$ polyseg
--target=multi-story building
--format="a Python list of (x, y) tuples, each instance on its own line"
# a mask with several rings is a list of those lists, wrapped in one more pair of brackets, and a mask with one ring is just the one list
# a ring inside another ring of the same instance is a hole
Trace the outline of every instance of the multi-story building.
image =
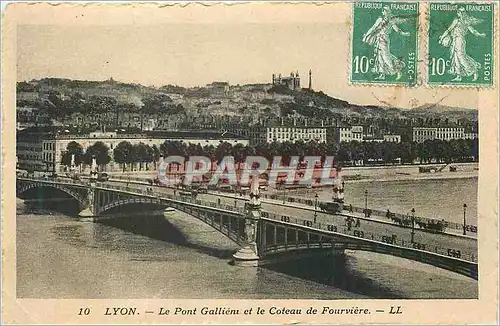
[(378, 133), (374, 133), (373, 127), (366, 128), (362, 125), (353, 125), (351, 126), (336, 126), (330, 128), (329, 136), (329, 141), (339, 144), (343, 142), (357, 141), (360, 142), (388, 142), (401, 143), (401, 135), (397, 134), (385, 133), (382, 134)]
[(287, 142), (285, 141), (295, 142), (301, 140), (305, 142), (309, 141), (314, 140), (321, 143), (326, 142), (326, 127), (318, 126), (290, 126), (280, 125), (282, 126), (271, 127), (267, 127), (265, 131), (266, 135), (266, 142), (270, 143), (274, 141), (279, 142)]
[(437, 128), (429, 127), (414, 127), (412, 131), (412, 140), (415, 142), (420, 143), (425, 141), (428, 140), (436, 139)]
[(247, 129), (247, 135), (249, 139), (250, 145), (251, 146), (255, 146), (259, 144), (267, 143), (268, 142), (267, 137), (267, 127), (260, 125), (255, 125), (257, 126), (252, 126)]
[(464, 139), (476, 139), (478, 138), (478, 134), (475, 132), (467, 132), (469, 133), (464, 133)]
[(412, 131), (412, 140), (419, 143), (424, 142), (427, 140), (432, 140), (437, 139), (447, 141), (454, 139), (475, 139), (469, 137), (473, 137), (477, 138), (477, 134), (471, 133), (465, 134), (465, 127), (414, 127)]
[(349, 142), (353, 140), (361, 142), (364, 138), (364, 127), (361, 125), (357, 125), (353, 126), (347, 126), (333, 127), (333, 139), (334, 143)]
[(327, 141), (327, 128), (323, 126), (313, 126), (290, 124), (272, 124), (267, 126), (263, 125), (256, 125), (248, 128), (247, 134), (251, 147), (262, 143), (283, 142), (294, 142), (302, 140), (302, 141), (307, 142), (313, 140), (322, 143)]
[(18, 131), (18, 135), (16, 145), (16, 152), (17, 168), (25, 170), (43, 170), (48, 168), (44, 163), (42, 158), (43, 138), (46, 137), (46, 138), (51, 137), (49, 133), (45, 131), (34, 131), (30, 133), (26, 133), (25, 131), (31, 128), (28, 128)]
[(381, 137), (383, 137), (383, 141), (389, 142), (400, 143), (401, 141), (401, 135), (390, 134), (386, 134)]
[[(76, 142), (82, 146), (84, 152), (91, 146), (99, 141), (105, 144), (109, 149), (109, 155), (113, 157), (113, 151), (120, 142), (127, 141), (133, 145), (141, 143), (151, 146), (155, 145), (158, 147), (167, 141), (181, 141), (187, 144), (218, 146), (221, 142), (228, 142), (233, 145), (239, 144), (248, 145), (249, 139), (228, 133), (214, 132), (159, 131), (155, 131), (133, 134), (128, 134), (115, 131), (111, 132), (92, 132), (85, 134), (75, 134), (65, 130), (52, 128), (43, 130), (39, 128), (29, 128), (18, 132), (17, 137), (17, 147), (16, 152), (18, 168), (23, 170), (44, 171), (51, 171), (62, 172), (64, 168), (61, 163), (63, 154), (66, 150), (69, 143)], [(109, 169), (115, 169), (114, 162), (110, 162)]]
[(17, 107), (16, 112), (16, 127), (18, 130), (23, 129), (30, 127), (37, 126), (46, 126), (52, 124), (50, 117), (47, 113), (42, 111), (37, 108), (29, 107)]

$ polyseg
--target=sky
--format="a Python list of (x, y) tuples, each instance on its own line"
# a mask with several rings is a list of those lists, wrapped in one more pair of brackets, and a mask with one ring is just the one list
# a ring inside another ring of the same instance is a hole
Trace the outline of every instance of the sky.
[[(292, 71), (298, 71), (302, 79), (302, 87), (307, 86), (308, 72), (311, 68), (313, 89), (356, 104), (410, 107), (439, 102), (444, 105), (471, 108), (477, 107), (477, 90), (464, 91), (433, 89), (422, 86), (409, 90), (403, 87), (362, 87), (348, 84), (350, 27), (341, 11), (342, 19), (318, 15), (319, 19), (307, 19), (294, 13), (299, 18), (287, 20), (277, 15), (264, 21), (242, 18), (220, 23), (210, 21), (195, 23), (191, 20), (167, 19), (173, 17), (153, 17), (151, 22), (138, 23), (123, 19), (118, 23), (108, 24), (104, 21), (93, 20), (84, 24), (70, 23), (62, 25), (49, 20), (34, 23), (25, 17), (17, 26), (17, 81), (54, 77), (87, 80), (105, 80), (111, 78), (120, 81), (159, 86), (169, 84), (184, 86), (202, 86), (215, 81), (226, 81), (233, 85), (270, 82), (273, 73), (287, 76)], [(139, 19), (129, 15), (129, 19)]]

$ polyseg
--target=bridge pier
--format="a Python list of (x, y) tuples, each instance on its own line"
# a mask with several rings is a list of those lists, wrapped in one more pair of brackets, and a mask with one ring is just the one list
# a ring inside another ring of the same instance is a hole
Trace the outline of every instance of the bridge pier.
[[(246, 244), (233, 255), (233, 263), (238, 266), (249, 266), (254, 267), (258, 266), (259, 259), (257, 241), (257, 230), (259, 223), (260, 215), (260, 211), (257, 211), (250, 209), (247, 214), (245, 218), (244, 236)], [(264, 237), (266, 235), (259, 234), (260, 237)]]
[(89, 207), (88, 207), (84, 209), (78, 214), (79, 218), (79, 221), (86, 222), (95, 222), (97, 218), (97, 216), (95, 216)]
[(83, 209), (79, 214), (79, 220), (85, 222), (94, 222), (98, 219), (97, 218), (95, 203), (96, 200), (95, 195), (95, 183), (90, 182), (90, 186), (87, 191), (87, 197), (86, 201), (88, 202), (88, 206)]
[(258, 188), (259, 186), (258, 182), (259, 178), (257, 177), (252, 179), (252, 187), (250, 195), (250, 199), (247, 204), (248, 210), (247, 210), (244, 222), (244, 239), (245, 245), (233, 255), (233, 261), (234, 265), (256, 267), (258, 264), (260, 259), (259, 255), (259, 251), (257, 243), (260, 243), (259, 239), (267, 235), (257, 231), (260, 223), (261, 211), (260, 212), (261, 207), (260, 196)]
[(171, 207), (168, 207), (163, 210), (163, 214), (165, 217), (169, 217), (171, 214), (175, 213), (175, 209)]

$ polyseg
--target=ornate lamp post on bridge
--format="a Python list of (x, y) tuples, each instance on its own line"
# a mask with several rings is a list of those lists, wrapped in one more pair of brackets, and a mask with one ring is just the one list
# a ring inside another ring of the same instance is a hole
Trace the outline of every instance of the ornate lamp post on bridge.
[(463, 207), (463, 235), (466, 235), (466, 212), (467, 206), (464, 202)]
[(90, 185), (91, 185), (97, 181), (98, 175), (98, 167), (96, 157), (97, 156), (93, 155), (92, 158), (90, 166), (90, 173), (88, 181)]
[(412, 213), (411, 220), (412, 225), (411, 234), (411, 240), (412, 244), (414, 242), (415, 226), (415, 210), (416, 209), (412, 208), (411, 213)]
[(317, 211), (318, 199), (318, 195), (316, 192), (315, 197), (315, 204), (314, 219), (314, 223), (316, 223), (317, 219)]

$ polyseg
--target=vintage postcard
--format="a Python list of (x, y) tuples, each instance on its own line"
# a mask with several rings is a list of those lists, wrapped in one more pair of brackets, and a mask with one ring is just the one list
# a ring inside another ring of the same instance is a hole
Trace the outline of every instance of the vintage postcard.
[(2, 32), (2, 324), (498, 324), (498, 5), (493, 2), (339, 2), (322, 2), (72, 3), (12, 3), (3, 7)]

